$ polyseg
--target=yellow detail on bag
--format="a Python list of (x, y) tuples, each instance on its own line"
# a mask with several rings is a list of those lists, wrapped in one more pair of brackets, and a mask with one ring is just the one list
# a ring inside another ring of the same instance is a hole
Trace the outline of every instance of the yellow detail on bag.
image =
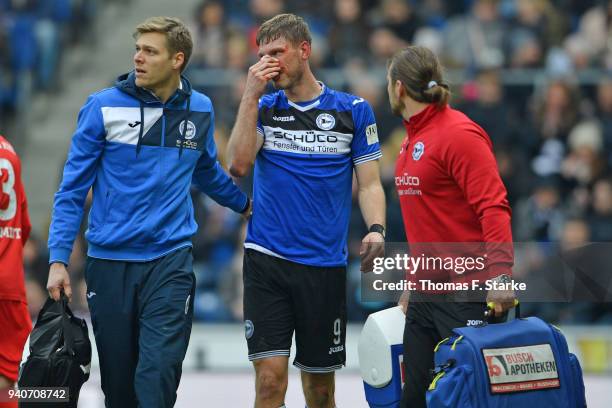
[(436, 387), (437, 382), (441, 377), (445, 375), (446, 372), (444, 371), (440, 371), (434, 378), (431, 383), (428, 389), (430, 391), (435, 389)]
[(445, 342), (449, 340), (449, 337), (445, 338), (439, 342), (437, 344), (434, 349), (434, 352), (437, 352), (440, 346), (441, 345)]
[(451, 348), (451, 350), (455, 350), (457, 344), (464, 336), (462, 335), (458, 337), (454, 342)]

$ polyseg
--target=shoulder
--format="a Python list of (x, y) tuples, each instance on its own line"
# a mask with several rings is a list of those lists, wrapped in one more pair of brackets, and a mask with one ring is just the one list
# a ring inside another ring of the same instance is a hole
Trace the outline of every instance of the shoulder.
[(206, 112), (211, 112), (213, 109), (213, 105), (211, 99), (207, 95), (203, 93), (198, 91), (192, 90), (191, 95), (190, 109), (195, 111)]
[(123, 92), (115, 87), (109, 87), (90, 94), (86, 103), (93, 103), (97, 105), (101, 108), (108, 107), (125, 107), (138, 106), (139, 103), (136, 98)]
[(461, 111), (454, 109), (449, 106), (444, 109), (440, 114), (441, 131), (449, 137), (443, 138), (450, 144), (459, 144), (467, 142), (480, 142), (491, 146), (491, 141), (485, 130)]
[(0, 136), (0, 156), (2, 156), (2, 152), (7, 152), (12, 156), (17, 156), (17, 155), (11, 143), (7, 140), (1, 135)]
[(344, 111), (361, 112), (371, 110), (369, 103), (363, 98), (352, 94), (328, 88), (328, 95), (334, 102), (338, 111)]

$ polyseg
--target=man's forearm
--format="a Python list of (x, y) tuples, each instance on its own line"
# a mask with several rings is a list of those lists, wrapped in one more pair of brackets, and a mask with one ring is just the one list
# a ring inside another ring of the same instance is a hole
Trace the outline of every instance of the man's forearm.
[(374, 224), (380, 224), (386, 227), (386, 213), (385, 215), (386, 208), (384, 191), (380, 183), (376, 183), (359, 188), (358, 198), (361, 211), (365, 222), (368, 228)]
[(228, 152), (230, 167), (230, 173), (236, 177), (242, 177), (248, 174), (253, 165), (258, 148), (257, 131), (258, 103), (258, 98), (250, 95), (244, 95), (241, 101), (238, 112), (236, 122), (232, 130), (228, 146)]

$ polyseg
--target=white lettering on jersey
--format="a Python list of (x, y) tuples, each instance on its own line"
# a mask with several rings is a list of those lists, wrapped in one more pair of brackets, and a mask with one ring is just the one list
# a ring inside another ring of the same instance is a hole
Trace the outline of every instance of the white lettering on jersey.
[(349, 154), (351, 150), (350, 146), (353, 135), (339, 132), (318, 130), (288, 130), (276, 127), (264, 126), (265, 138), (263, 149), (267, 150), (282, 151), (303, 154), (319, 154), (340, 155)]
[(3, 238), (12, 239), (21, 239), (21, 234), (22, 230), (21, 228), (7, 227), (0, 227), (0, 238), (5, 239)]

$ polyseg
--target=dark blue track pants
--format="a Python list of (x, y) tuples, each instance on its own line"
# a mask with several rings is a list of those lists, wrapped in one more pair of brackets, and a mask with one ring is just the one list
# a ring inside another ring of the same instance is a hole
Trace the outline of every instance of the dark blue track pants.
[(190, 247), (177, 250), (163, 257), (147, 262), (134, 262), (116, 261), (88, 258), (86, 268), (87, 296), (100, 363), (101, 383), (107, 408), (168, 408), (174, 405), (192, 325), (195, 278), (192, 267), (192, 255)]

